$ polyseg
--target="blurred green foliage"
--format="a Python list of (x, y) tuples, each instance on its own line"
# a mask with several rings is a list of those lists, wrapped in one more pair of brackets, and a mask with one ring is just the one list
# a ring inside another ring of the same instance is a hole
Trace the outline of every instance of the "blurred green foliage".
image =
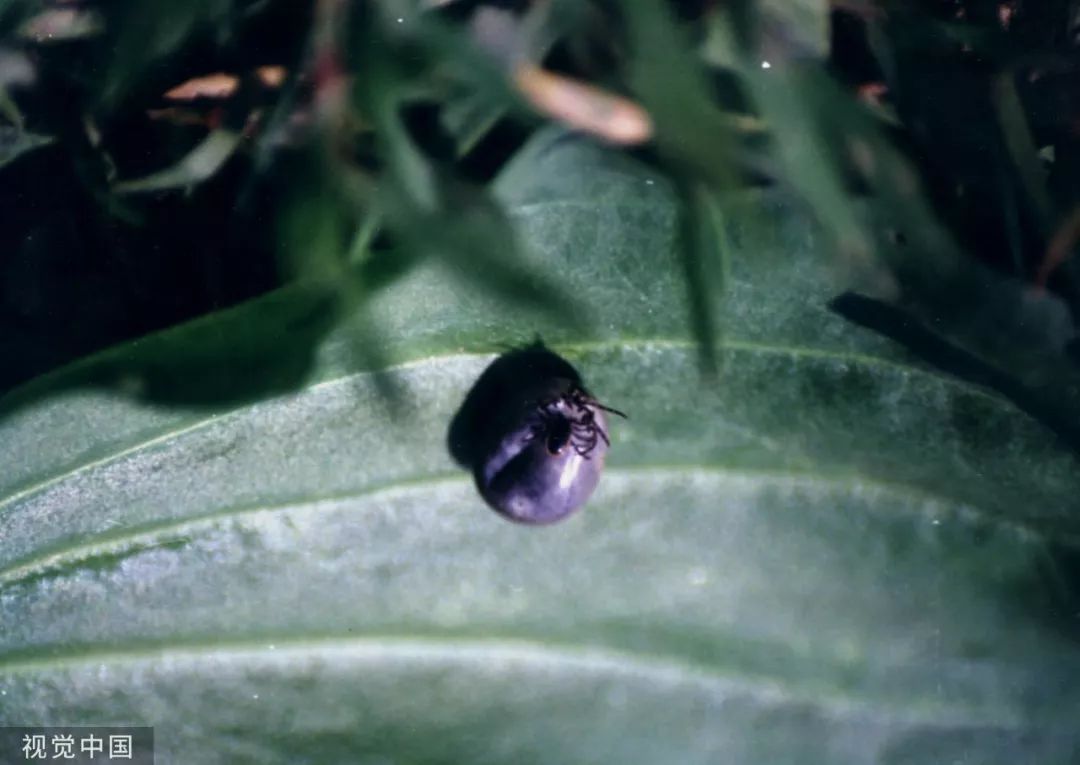
[[(296, 387), (323, 333), (357, 311), (368, 317), (356, 346), (371, 368), (390, 356), (370, 302), (379, 291), (426, 259), (442, 260), (455, 278), (482, 285), (519, 309), (557, 316), (585, 331), (596, 321), (584, 296), (564, 293), (558, 274), (523, 265), (513, 227), (490, 195), (489, 182), (538, 126), (559, 120), (604, 133), (633, 106), (647, 115), (648, 139), (625, 148), (672, 180), (682, 199), (687, 318), (700, 345), (703, 368), (714, 372), (725, 266), (723, 222), (731, 195), (758, 185), (783, 187), (799, 198), (831, 238), (838, 293), (850, 288), (887, 302), (1051, 399), (1061, 418), (1079, 414), (1070, 345), (1080, 293), (1069, 256), (1078, 237), (1074, 84), (1077, 58), (1071, 4), (984, 0), (617, 3), (583, 0), (545, 2), (278, 0), (118, 3), (9, 0), (0, 7), (0, 99), (6, 186), (0, 248), (0, 349), (8, 359), (0, 385), (7, 388), (69, 360), (276, 289), (301, 289), (305, 331), (293, 332), (289, 311), (237, 336), (220, 335), (171, 359), (142, 360), (134, 346), (121, 365), (172, 368), (167, 376), (205, 382), (147, 394), (210, 404)], [(539, 73), (547, 96), (523, 82), (522, 72)], [(192, 91), (178, 99), (171, 90), (184, 83)]]

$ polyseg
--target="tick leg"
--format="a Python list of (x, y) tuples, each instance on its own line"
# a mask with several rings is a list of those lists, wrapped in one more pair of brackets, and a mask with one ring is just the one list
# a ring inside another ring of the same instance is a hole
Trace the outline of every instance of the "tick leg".
[(572, 440), (575, 450), (579, 455), (587, 458), (590, 453), (596, 448), (597, 443), (596, 428), (583, 423), (575, 423), (571, 426), (572, 436)]
[(584, 445), (575, 444), (575, 450), (581, 457), (589, 458), (589, 456), (596, 447), (596, 440), (594, 435), (592, 438), (588, 439)]
[(619, 410), (607, 406), (599, 402), (588, 394), (581, 388), (576, 388), (569, 394), (572, 402), (580, 408), (594, 407), (621, 417), (625, 419), (629, 419), (627, 415)]
[(628, 416), (624, 413), (618, 410), (604, 405), (599, 403), (600, 402), (593, 401), (591, 405), (606, 412), (619, 416), (624, 419), (628, 419)]
[(605, 431), (600, 426), (596, 424), (591, 411), (588, 418), (588, 422), (583, 424), (587, 429), (589, 434), (593, 441), (594, 447), (598, 437), (604, 441), (605, 445), (610, 447), (610, 441)]

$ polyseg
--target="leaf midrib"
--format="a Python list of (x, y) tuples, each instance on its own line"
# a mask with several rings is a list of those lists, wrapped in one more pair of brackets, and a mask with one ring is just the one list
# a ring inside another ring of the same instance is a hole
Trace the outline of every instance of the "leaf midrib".
[[(39, 493), (72, 477), (190, 433), (245, 412), (247, 404), (223, 412), (209, 413), (189, 421), (181, 427), (167, 430), (129, 446), (71, 466), (53, 475), (16, 489), (5, 497), (0, 497), (0, 514), (19, 501)], [(973, 384), (966, 383), (934, 369), (910, 365), (866, 354), (845, 351), (767, 344), (726, 339), (719, 344), (726, 350), (841, 360), (867, 367), (892, 368), (906, 374), (922, 375), (961, 389), (970, 394), (981, 396), (1000, 404), (1010, 405), (1007, 400), (992, 392)], [(687, 349), (697, 347), (686, 340), (619, 339), (592, 342), (556, 345), (553, 349), (569, 354), (630, 348), (644, 349), (649, 347)], [(394, 372), (425, 364), (454, 360), (493, 358), (493, 353), (455, 352), (424, 356), (399, 363), (381, 371)], [(297, 395), (374, 374), (377, 370), (360, 370), (319, 381), (288, 395)]]

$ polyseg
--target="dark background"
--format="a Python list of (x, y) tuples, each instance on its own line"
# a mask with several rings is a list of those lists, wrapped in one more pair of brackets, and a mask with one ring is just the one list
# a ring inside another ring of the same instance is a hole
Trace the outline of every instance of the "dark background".
[[(6, 52), (16, 53), (32, 66), (33, 79), (7, 87), (30, 132), (54, 139), (0, 167), (0, 391), (105, 347), (244, 301), (281, 285), (293, 275), (281, 262), (279, 221), (304, 193), (305, 140), (287, 142), (270, 152), (258, 147), (257, 128), (243, 148), (207, 179), (185, 187), (135, 195), (116, 194), (115, 181), (145, 176), (175, 163), (207, 134), (207, 129), (256, 108), (309, 113), (321, 86), (315, 4), (272, 0), (256, 3), (203, 2), (187, 15), (153, 3), (134, 13), (124, 3), (10, 4), (2, 16)], [(866, 1), (833, 3), (828, 68), (854, 99), (877, 102), (896, 117), (886, 131), (922, 174), (934, 208), (957, 236), (968, 256), (1028, 285), (1036, 285), (1053, 237), (1062, 235), (1069, 253), (1076, 238), (1067, 228), (1080, 196), (1077, 25), (1073, 3), (936, 0), (899, 4)], [(465, 183), (484, 184), (537, 126), (512, 114), (493, 121), (466, 151), (456, 152), (439, 119), (445, 104), (419, 97), (402, 111), (402, 120), (420, 150)], [(548, 69), (617, 88), (620, 57), (627, 57), (616, 3), (584, 3), (611, 23), (554, 41), (541, 60)], [(169, 87), (213, 72), (244, 73), (272, 63), (291, 73), (286, 86), (227, 99), (205, 98), (178, 105), (163, 98)], [(1014, 81), (1038, 156), (1029, 158), (1045, 184), (1033, 200), (995, 110), (994, 86), (1001, 76)], [(48, 43), (26, 36), (27, 21), (56, 8), (75, 8), (98, 19), (98, 31)], [(529, 3), (459, 1), (433, 11), (449, 28), (463, 30), (484, 6), (521, 14)], [(690, 39), (700, 39), (713, 2), (674, 2), (677, 24)], [(721, 70), (708, 73), (717, 102), (737, 110), (747, 108), (738, 82)], [(1048, 286), (1075, 310), (1080, 300), (1074, 268), (1068, 263), (1049, 272)], [(377, 173), (384, 162), (361, 127), (346, 151), (363, 167)], [(185, 108), (201, 125), (148, 117), (149, 109)], [(647, 144), (631, 150), (663, 166), (664, 156)], [(854, 173), (849, 179), (853, 198), (868, 191)], [(749, 184), (771, 184), (775, 177), (747, 175)], [(345, 57), (344, 64), (358, 78), (369, 76)], [(8, 141), (18, 144), (17, 130), (5, 125)], [(376, 243), (392, 243), (393, 236), (382, 230)]]

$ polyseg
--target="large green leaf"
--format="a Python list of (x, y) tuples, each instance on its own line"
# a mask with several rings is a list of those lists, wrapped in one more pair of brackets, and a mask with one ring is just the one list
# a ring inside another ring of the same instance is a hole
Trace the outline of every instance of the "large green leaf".
[[(166, 353), (242, 323), (258, 303), (181, 329), (42, 381), (0, 407), (0, 724), (133, 722), (155, 725), (160, 762), (777, 763), (1068, 762), (1080, 745), (1080, 662), (1075, 595), (1080, 485), (1076, 459), (1047, 430), (999, 396), (933, 370), (884, 338), (846, 322), (825, 307), (835, 292), (816, 233), (800, 210), (760, 194), (727, 206), (729, 264), (718, 381), (702, 381), (688, 332), (672, 189), (637, 164), (572, 139), (547, 135), (527, 147), (496, 185), (539, 269), (556, 274), (584, 308), (569, 324), (513, 310), (429, 260), (377, 296), (361, 319), (376, 317), (407, 402), (391, 416), (346, 324), (325, 340), (306, 389), (229, 411), (199, 412), (137, 402), (138, 372), (120, 388), (77, 389), (69, 383), (124, 354)], [(499, 345), (531, 341), (537, 332), (576, 363), (595, 394), (631, 417), (614, 425), (609, 467), (590, 506), (564, 523), (539, 530), (512, 525), (488, 511), (446, 452), (445, 431), (458, 403)], [(762, 210), (775, 222), (768, 228), (741, 223)]]

